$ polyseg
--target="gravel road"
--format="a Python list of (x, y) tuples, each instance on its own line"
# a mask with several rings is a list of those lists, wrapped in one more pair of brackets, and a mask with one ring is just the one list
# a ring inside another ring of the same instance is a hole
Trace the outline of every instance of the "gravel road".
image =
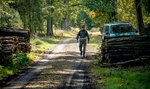
[(19, 74), (19, 76), (7, 83), (7, 86), (2, 89), (94, 89), (94, 87), (90, 81), (91, 79), (88, 72), (89, 72), (88, 69), (89, 64), (93, 61), (90, 57), (94, 54), (94, 50), (95, 48), (89, 45), (87, 47), (87, 51), (86, 55), (87, 57), (83, 59), (84, 58), (80, 57), (79, 52), (78, 43), (76, 43), (76, 41), (74, 37), (73, 38), (69, 38), (65, 40), (56, 46), (52, 52), (53, 53), (47, 54), (43, 54), (42, 58), (35, 64), (31, 66), (28, 67), (27, 71), (23, 72), (24, 73)]

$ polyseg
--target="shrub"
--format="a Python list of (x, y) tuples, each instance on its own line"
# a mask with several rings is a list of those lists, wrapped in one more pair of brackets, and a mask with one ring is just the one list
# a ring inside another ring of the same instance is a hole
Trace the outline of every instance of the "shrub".
[(12, 59), (12, 65), (16, 67), (16, 68), (20, 68), (18, 67), (23, 66), (29, 63), (30, 61), (31, 63), (31, 59), (27, 56), (27, 54), (18, 53), (14, 55)]
[(41, 45), (43, 43), (39, 41), (37, 41), (36, 40), (35, 45)]

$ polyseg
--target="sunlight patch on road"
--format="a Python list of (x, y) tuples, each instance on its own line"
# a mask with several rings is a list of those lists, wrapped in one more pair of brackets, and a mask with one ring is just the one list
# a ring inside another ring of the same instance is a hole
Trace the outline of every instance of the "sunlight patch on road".
[(26, 89), (28, 89), (35, 88), (33, 89), (43, 88), (48, 87), (46, 88), (51, 87), (56, 87), (54, 86), (60, 84), (60, 81), (58, 80), (54, 80), (56, 81), (52, 80), (54, 81), (50, 80), (48, 81), (39, 81), (39, 83), (34, 84), (36, 83), (34, 83), (26, 87)]

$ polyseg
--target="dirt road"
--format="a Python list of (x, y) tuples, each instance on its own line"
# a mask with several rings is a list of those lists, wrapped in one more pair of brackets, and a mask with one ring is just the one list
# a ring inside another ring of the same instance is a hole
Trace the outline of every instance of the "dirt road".
[(11, 81), (7, 84), (7, 87), (2, 88), (5, 89), (47, 89), (90, 89), (94, 88), (94, 87), (90, 81), (90, 77), (88, 71), (89, 62), (94, 61), (90, 59), (90, 56), (94, 54), (94, 47), (88, 45), (87, 48), (87, 55), (86, 53), (87, 58), (84, 58), (80, 57), (79, 53), (78, 42), (77, 44), (75, 38), (69, 38), (60, 43), (59, 45), (55, 47), (51, 54), (44, 54), (42, 58), (35, 64), (29, 67), (26, 72), (22, 73), (17, 77)]

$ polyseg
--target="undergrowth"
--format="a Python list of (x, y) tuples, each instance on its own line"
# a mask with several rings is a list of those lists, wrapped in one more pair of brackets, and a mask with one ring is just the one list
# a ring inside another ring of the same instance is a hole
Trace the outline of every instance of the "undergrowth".
[(90, 38), (90, 44), (91, 46), (95, 46), (96, 49), (95, 50), (96, 52), (98, 48), (99, 49), (101, 45), (101, 41), (102, 43), (101, 38), (100, 32), (96, 32), (98, 31), (94, 32), (89, 32)]
[(99, 66), (98, 61), (99, 60), (95, 61), (92, 65), (91, 70), (92, 75), (95, 77), (96, 87), (96, 89), (150, 89), (150, 67), (149, 65), (139, 66), (130, 67), (126, 68), (114, 67), (108, 67), (104, 68)]
[(19, 72), (19, 70), (23, 68), (25, 66), (31, 63), (32, 61), (32, 59), (31, 59), (29, 54), (17, 53), (15, 54), (14, 54), (13, 58), (11, 60), (11, 62), (10, 62), (4, 66), (0, 65), (0, 80), (7, 77), (9, 75), (11, 75), (17, 72)]

